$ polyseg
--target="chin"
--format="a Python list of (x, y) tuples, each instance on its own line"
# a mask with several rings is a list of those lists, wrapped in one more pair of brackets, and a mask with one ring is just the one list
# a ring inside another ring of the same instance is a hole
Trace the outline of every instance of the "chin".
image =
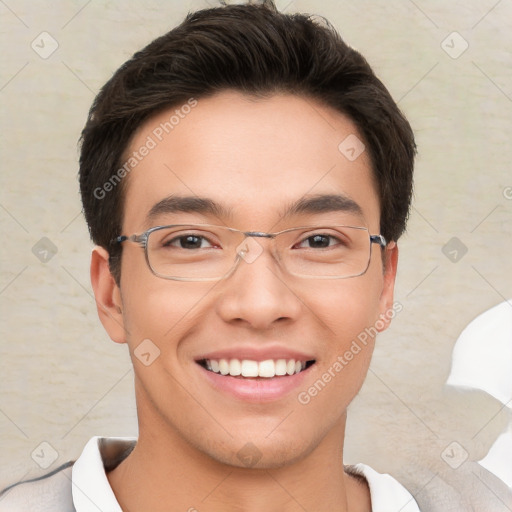
[(309, 455), (318, 443), (304, 437), (298, 433), (295, 438), (288, 433), (284, 435), (272, 434), (266, 437), (260, 431), (259, 435), (252, 435), (248, 433), (241, 433), (230, 438), (223, 443), (216, 444), (212, 439), (208, 446), (195, 445), (197, 449), (205, 454), (210, 458), (221, 464), (242, 469), (253, 469), (258, 470), (276, 469), (294, 464)]

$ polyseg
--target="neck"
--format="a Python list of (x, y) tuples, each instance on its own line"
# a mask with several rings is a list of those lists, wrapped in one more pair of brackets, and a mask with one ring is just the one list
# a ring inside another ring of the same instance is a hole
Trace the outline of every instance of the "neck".
[(278, 467), (257, 469), (236, 467), (219, 462), (190, 444), (162, 421), (139, 421), (140, 435), (136, 446), (130, 455), (107, 476), (122, 509), (127, 512), (150, 510), (154, 512), (202, 512), (206, 510), (210, 512), (302, 512), (307, 509), (319, 512), (355, 512), (370, 510), (368, 487), (343, 472), (343, 443), (346, 417), (341, 420), (324, 438), (320, 444), (298, 461)]

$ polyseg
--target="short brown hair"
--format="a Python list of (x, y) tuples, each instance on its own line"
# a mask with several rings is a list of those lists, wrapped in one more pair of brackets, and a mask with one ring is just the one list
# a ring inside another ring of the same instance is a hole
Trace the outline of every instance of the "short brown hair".
[(189, 14), (179, 26), (155, 40), (125, 63), (102, 88), (91, 107), (86, 125), (82, 133), (79, 177), (84, 212), (93, 241), (109, 250), (111, 272), (119, 284), (121, 247), (111, 241), (119, 235), (122, 226), (125, 179), (108, 187), (108, 194), (98, 193), (114, 176), (121, 177), (122, 158), (136, 129), (145, 121), (165, 109), (186, 104), (190, 98), (200, 99), (228, 89), (262, 97), (281, 92), (310, 97), (348, 116), (357, 126), (371, 157), (380, 200), (381, 232), (387, 240), (397, 240), (405, 229), (411, 200), (413, 168), (416, 147), (411, 127), (383, 84), (375, 75), (364, 57), (345, 43), (333, 27), (325, 20), (321, 23), (308, 15), (279, 13), (272, 1), (265, 1), (263, 5), (235, 5), (202, 10)]

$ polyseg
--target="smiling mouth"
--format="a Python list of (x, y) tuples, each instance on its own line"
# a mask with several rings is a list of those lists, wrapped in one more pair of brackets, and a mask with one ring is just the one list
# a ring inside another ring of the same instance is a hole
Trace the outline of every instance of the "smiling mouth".
[(259, 378), (265, 378), (284, 377), (298, 374), (312, 366), (315, 362), (315, 360), (304, 361), (292, 359), (270, 359), (262, 361), (258, 361), (246, 359), (241, 360), (237, 359), (221, 359), (217, 360), (211, 359), (202, 359), (196, 362), (206, 370), (223, 376), (227, 376), (252, 379)]

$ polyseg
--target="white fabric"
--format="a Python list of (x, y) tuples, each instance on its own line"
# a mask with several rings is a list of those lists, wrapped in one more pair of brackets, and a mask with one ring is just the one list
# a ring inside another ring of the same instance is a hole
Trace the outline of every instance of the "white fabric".
[(388, 474), (381, 474), (377, 472), (370, 467), (363, 464), (358, 464), (354, 466), (363, 473), (368, 483), (370, 490), (372, 506), (372, 512), (420, 512), (417, 503), (411, 495), (401, 484)]
[(72, 470), (71, 466), (65, 465), (50, 474), (39, 479), (22, 482), (6, 489), (0, 495), (0, 512), (76, 512), (73, 505), (72, 492), (71, 493)]
[[(98, 443), (102, 438), (94, 437), (87, 444), (73, 468), (73, 498), (75, 506), (77, 512), (122, 512), (106, 476), (103, 462), (100, 455)], [(355, 466), (364, 474), (369, 483), (373, 512), (419, 512), (418, 506), (408, 491), (389, 475), (378, 473), (366, 465), (359, 464)], [(107, 438), (118, 441), (133, 442), (135, 438)]]
[[(508, 300), (484, 312), (467, 325), (458, 338), (453, 351), (451, 372), (446, 384), (456, 387), (478, 389), (486, 392), (498, 400), (507, 407), (512, 409), (512, 300)], [(494, 443), (486, 456), (478, 462), (482, 467), (493, 474), (512, 489), (512, 428), (510, 424), (508, 431), (502, 433)]]
[(463, 331), (460, 335), (453, 350), (451, 373), (447, 381), (447, 385), (466, 388), (480, 389), (488, 393), (512, 409), (512, 300), (501, 303), (475, 318)]
[(506, 484), (510, 488), (512, 488), (512, 425), (509, 425), (509, 430), (506, 432), (501, 434), (492, 446), (486, 456), (478, 462), (484, 468), (492, 473)]
[[(101, 438), (96, 436), (90, 439), (84, 448), (82, 454), (74, 464), (72, 474), (72, 490), (74, 506), (77, 512), (123, 512), (118, 502), (109, 483), (105, 472), (104, 465), (99, 449), (98, 443)], [(137, 440), (134, 438), (108, 438), (112, 440), (132, 443)]]

